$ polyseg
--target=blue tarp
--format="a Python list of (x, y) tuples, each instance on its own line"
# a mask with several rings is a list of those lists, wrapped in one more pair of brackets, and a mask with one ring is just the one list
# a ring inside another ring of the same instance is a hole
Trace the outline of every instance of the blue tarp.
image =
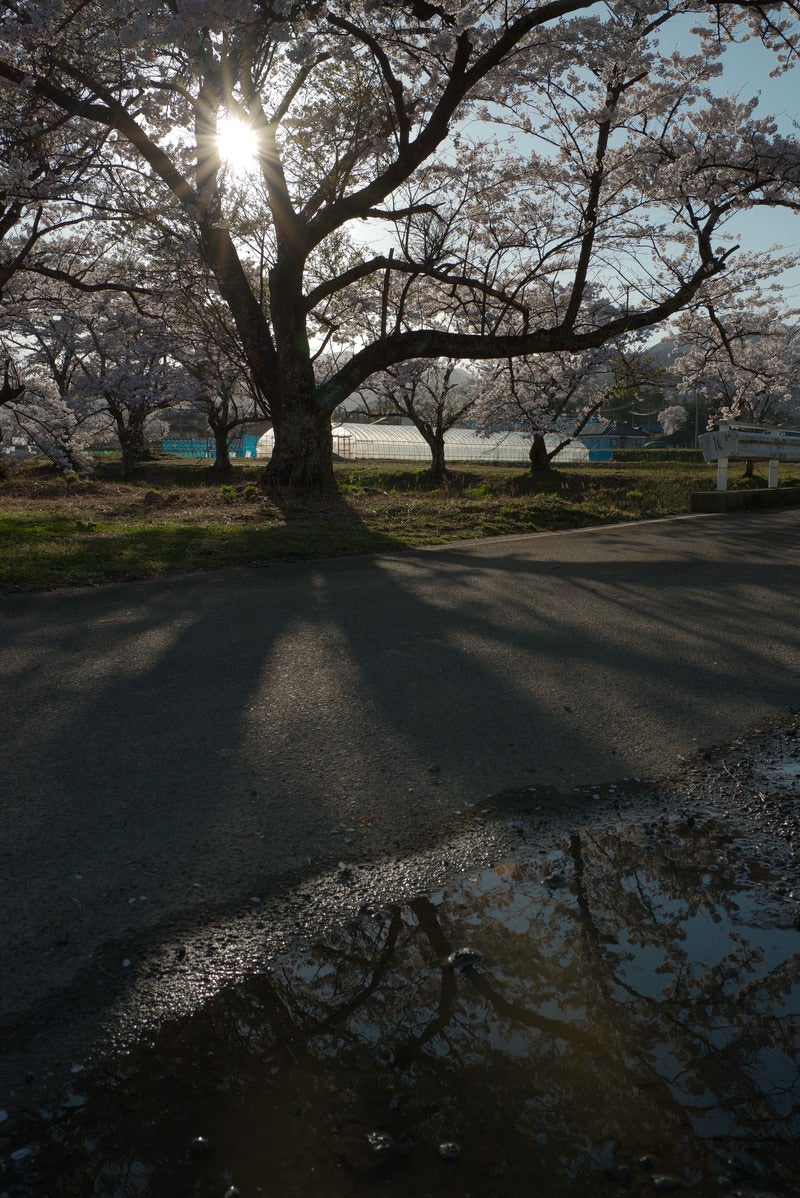
[[(203, 439), (172, 439), (162, 441), (162, 452), (175, 456), (197, 458), (215, 458), (215, 443), (213, 437)], [(253, 435), (245, 435), (240, 437), (234, 438), (229, 441), (229, 452), (231, 457), (244, 458), (255, 458), (258, 437)]]

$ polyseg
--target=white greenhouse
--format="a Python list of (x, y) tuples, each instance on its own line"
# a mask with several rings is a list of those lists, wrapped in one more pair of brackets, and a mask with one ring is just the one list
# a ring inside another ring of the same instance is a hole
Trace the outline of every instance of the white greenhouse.
[[(430, 461), (430, 449), (422, 436), (413, 425), (346, 423), (333, 426), (333, 452), (342, 460), (359, 460)], [(512, 431), (483, 436), (470, 428), (453, 428), (444, 434), (446, 462), (528, 462), (531, 442), (528, 436)], [(556, 456), (555, 462), (589, 461), (589, 450), (582, 441), (574, 441)], [(257, 452), (259, 458), (271, 457), (274, 442), (273, 431), (269, 430), (258, 439)], [(555, 435), (547, 435), (545, 439), (548, 449), (554, 448), (560, 441)]]

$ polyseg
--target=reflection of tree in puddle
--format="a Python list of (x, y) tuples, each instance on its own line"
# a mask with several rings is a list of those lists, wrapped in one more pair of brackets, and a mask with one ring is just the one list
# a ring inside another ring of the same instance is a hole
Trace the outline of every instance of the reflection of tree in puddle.
[[(374, 913), (217, 998), (193, 1017), (177, 1021), (113, 1068), (81, 1115), (83, 1143), (90, 1132), (98, 1146), (87, 1163), (84, 1148), (59, 1171), (65, 1187), (91, 1175), (96, 1195), (120, 1192), (122, 1160), (147, 1164), (147, 1193), (214, 1195), (234, 1178), (243, 1193), (352, 1194), (379, 1181), (380, 1194), (529, 1194), (587, 1194), (600, 1185), (630, 1193), (652, 1192), (655, 1180), (639, 1160), (704, 1194), (718, 1194), (725, 1162), (737, 1152), (734, 1185), (789, 1187), (800, 1125), (799, 934), (753, 897), (747, 865), (715, 826), (664, 824), (572, 834), (559, 857), (521, 853), (516, 861), (462, 878), (444, 891)], [(450, 952), (464, 944), (483, 954), (478, 966), (461, 970), (444, 964)], [(461, 1144), (459, 1160), (445, 1163), (436, 1153), (443, 1140)], [(208, 1156), (186, 1152), (198, 1131), (210, 1138)]]

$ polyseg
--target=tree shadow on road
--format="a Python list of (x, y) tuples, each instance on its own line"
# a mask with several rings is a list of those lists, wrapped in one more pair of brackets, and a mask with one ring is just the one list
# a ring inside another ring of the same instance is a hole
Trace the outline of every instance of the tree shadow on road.
[[(0, 866), (7, 883), (3, 951), (13, 968), (0, 1021), (20, 1038), (37, 1031), (23, 1015), (47, 1001), (55, 1012), (78, 974), (91, 976), (100, 946), (150, 932), (162, 937), (176, 913), (201, 922), (209, 911), (244, 906), (300, 874), (334, 868), (338, 860), (377, 860), (401, 855), (452, 830), (455, 810), (509, 786), (570, 785), (649, 773), (669, 756), (745, 728), (754, 714), (775, 711), (795, 696), (800, 650), (795, 523), (771, 517), (768, 539), (761, 523), (680, 522), (349, 559), (285, 564), (3, 601), (2, 679), (10, 716), (4, 724), (5, 804), (0, 820)], [(87, 1043), (114, 1021), (100, 993), (96, 1008), (84, 1003)]]

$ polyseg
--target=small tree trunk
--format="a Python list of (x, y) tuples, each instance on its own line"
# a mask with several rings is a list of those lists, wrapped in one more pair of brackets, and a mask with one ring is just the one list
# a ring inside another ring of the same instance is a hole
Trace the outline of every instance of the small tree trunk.
[[(5, 358), (3, 365), (3, 376), (0, 385), (0, 406), (10, 403), (24, 393), (25, 387), (20, 382), (13, 361), (9, 358)], [(0, 477), (7, 477), (8, 471), (5, 462), (0, 457)], [(3, 430), (0, 426), (0, 446), (2, 446), (3, 438)]]
[(531, 464), (531, 469), (534, 474), (550, 470), (550, 460), (543, 434), (536, 432), (533, 437), (533, 441), (529, 452), (529, 456)]
[(445, 454), (444, 429), (441, 419), (437, 419), (433, 422), (425, 419), (409, 404), (407, 410), (412, 422), (427, 444), (431, 454), (431, 462), (428, 472), (429, 477), (437, 483), (441, 483), (447, 475), (447, 471)]
[(429, 472), (432, 479), (438, 482), (442, 482), (447, 474), (444, 440), (443, 436), (434, 436), (429, 442), (429, 446), (431, 450), (431, 464)]
[(5, 358), (3, 365), (2, 380), (0, 384), (0, 406), (10, 403), (24, 393), (26, 387), (20, 382), (15, 365), (11, 358)]
[(213, 422), (210, 422), (215, 441), (215, 457), (213, 467), (213, 471), (221, 473), (228, 472), (231, 468), (231, 464), (229, 452), (228, 429), (224, 424), (220, 425)]

